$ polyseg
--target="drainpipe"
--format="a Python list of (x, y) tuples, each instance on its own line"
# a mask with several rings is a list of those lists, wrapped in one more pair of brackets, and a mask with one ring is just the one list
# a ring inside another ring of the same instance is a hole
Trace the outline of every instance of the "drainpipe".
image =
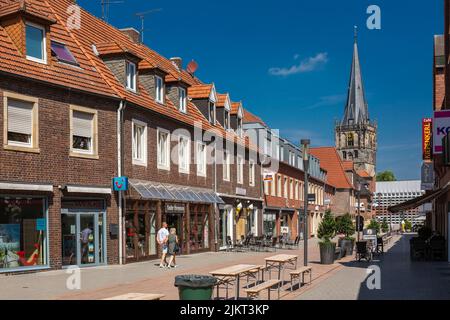
[[(126, 101), (121, 101), (117, 113), (117, 145), (118, 151), (117, 156), (118, 162), (117, 164), (118, 168), (117, 172), (119, 177), (121, 177), (123, 172), (123, 136), (122, 138), (123, 132), (123, 112), (126, 106)], [(119, 225), (119, 265), (123, 265), (123, 241), (124, 237), (123, 222), (123, 192), (119, 190), (118, 195), (119, 199), (118, 200)]]

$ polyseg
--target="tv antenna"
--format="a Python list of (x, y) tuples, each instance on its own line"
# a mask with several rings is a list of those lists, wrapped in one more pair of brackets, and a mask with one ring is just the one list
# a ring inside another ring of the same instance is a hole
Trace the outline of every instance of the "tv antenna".
[(140, 18), (141, 22), (141, 31), (140, 29), (141, 37), (141, 43), (144, 43), (144, 39), (145, 23), (145, 17), (150, 14), (157, 12), (159, 12), (163, 10), (162, 8), (158, 8), (156, 9), (152, 9), (144, 12), (136, 13), (135, 15)]
[(103, 19), (106, 23), (108, 21), (110, 9), (110, 5), (113, 4), (120, 4), (125, 2), (123, 1), (117, 1), (105, 0), (101, 0), (102, 12), (102, 21)]

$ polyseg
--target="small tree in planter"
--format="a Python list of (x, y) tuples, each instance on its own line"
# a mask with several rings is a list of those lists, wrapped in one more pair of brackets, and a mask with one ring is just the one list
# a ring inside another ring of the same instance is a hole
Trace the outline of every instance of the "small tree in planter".
[(384, 218), (382, 223), (381, 225), (381, 229), (383, 233), (387, 233), (389, 230), (389, 225), (387, 221), (387, 218)]
[(379, 234), (381, 229), (381, 225), (380, 224), (376, 219), (372, 219), (370, 223), (367, 228), (367, 229), (371, 229), (376, 231), (377, 234)]
[(405, 230), (408, 232), (410, 232), (412, 228), (412, 224), (411, 221), (407, 220), (405, 220)]
[(356, 232), (356, 228), (349, 213), (348, 213), (338, 219), (336, 219), (336, 229), (338, 233), (344, 234), (345, 237), (342, 239), (341, 244), (341, 248), (344, 249), (346, 254), (352, 255), (353, 253), (354, 242), (355, 240), (353, 236)]
[(320, 224), (317, 232), (318, 236), (322, 241), (319, 243), (321, 260), (321, 264), (332, 264), (334, 263), (336, 247), (336, 243), (332, 242), (331, 239), (335, 236), (336, 228), (336, 223), (334, 218), (330, 210), (327, 210), (321, 223)]

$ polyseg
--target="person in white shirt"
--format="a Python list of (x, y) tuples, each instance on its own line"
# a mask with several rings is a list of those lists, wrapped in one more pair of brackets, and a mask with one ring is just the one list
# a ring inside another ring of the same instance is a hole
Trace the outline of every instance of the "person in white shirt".
[(165, 222), (163, 222), (162, 227), (158, 232), (157, 235), (157, 241), (160, 246), (161, 246), (162, 250), (162, 255), (160, 263), (160, 268), (164, 268), (167, 265), (166, 256), (168, 252), (168, 245), (167, 245), (169, 233), (168, 228), (168, 224)]

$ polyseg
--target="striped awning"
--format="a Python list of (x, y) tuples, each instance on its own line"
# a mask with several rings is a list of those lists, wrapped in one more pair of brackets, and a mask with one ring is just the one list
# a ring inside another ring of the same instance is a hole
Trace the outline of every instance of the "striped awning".
[(143, 199), (154, 200), (159, 200), (179, 202), (208, 203), (206, 204), (224, 204), (224, 201), (214, 192), (212, 190), (188, 187), (175, 185), (165, 184), (154, 182), (135, 180), (129, 180), (130, 184)]

